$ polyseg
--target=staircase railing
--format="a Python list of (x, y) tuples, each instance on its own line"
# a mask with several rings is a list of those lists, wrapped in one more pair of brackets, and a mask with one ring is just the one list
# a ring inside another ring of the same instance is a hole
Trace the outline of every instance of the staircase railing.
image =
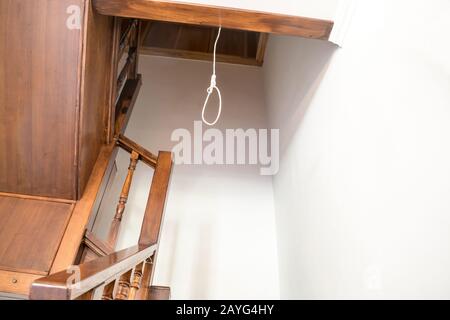
[[(137, 269), (141, 267), (144, 262), (156, 252), (157, 245), (144, 247), (139, 245), (134, 247), (117, 252), (80, 265), (76, 268), (72, 268), (70, 272), (63, 271), (35, 281), (32, 286), (30, 298), (37, 300), (51, 300), (98, 299), (109, 300), (114, 299), (127, 300), (130, 296), (130, 291), (131, 283), (135, 284), (134, 277), (142, 279), (138, 274)], [(140, 280), (137, 278), (137, 284), (133, 288), (133, 293), (135, 287), (140, 290)], [(117, 287), (115, 296), (113, 290), (109, 289)]]
[(134, 170), (139, 160), (155, 168), (146, 208), (138, 245), (127, 249), (104, 256), (70, 268), (66, 271), (59, 272), (44, 278), (39, 279), (32, 284), (30, 295), (30, 299), (40, 300), (45, 299), (66, 300), (81, 299), (96, 300), (100, 299), (105, 300), (132, 300), (136, 299), (147, 300), (152, 283), (163, 219), (165, 206), (173, 164), (172, 153), (168, 152), (160, 152), (157, 157), (124, 136), (119, 136), (117, 140), (118, 146), (131, 153), (130, 166), (122, 191), (114, 220), (111, 226), (108, 243), (113, 249), (119, 232), (121, 219), (124, 212)]

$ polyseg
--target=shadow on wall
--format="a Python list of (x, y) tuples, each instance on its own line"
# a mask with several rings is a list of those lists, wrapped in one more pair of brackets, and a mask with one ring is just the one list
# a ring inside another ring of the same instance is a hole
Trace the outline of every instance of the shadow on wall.
[(157, 277), (154, 282), (159, 284), (162, 278), (163, 284), (170, 286), (172, 290), (174, 289), (172, 284), (174, 278), (176, 262), (177, 250), (178, 235), (180, 231), (179, 224), (175, 221), (165, 221), (163, 226), (164, 232), (161, 237), (160, 243), (171, 249), (167, 250), (166, 258), (167, 263), (166, 267), (161, 267), (161, 263), (156, 263), (156, 268), (155, 277)]
[(280, 156), (283, 155), (293, 136), (301, 124), (315, 93), (327, 70), (330, 61), (338, 46), (325, 41), (314, 40), (282, 36), (272, 36), (269, 41), (264, 69), (266, 104), (270, 128), (280, 128)]
[(199, 226), (199, 231), (197, 234), (194, 256), (197, 258), (193, 262), (191, 281), (191, 297), (201, 297), (205, 298), (210, 296), (211, 292), (209, 292), (212, 281), (212, 276), (210, 272), (212, 259), (213, 259), (209, 240), (213, 238), (212, 229), (210, 225), (204, 223)]
[[(186, 227), (186, 223), (180, 229), (180, 223), (174, 219), (170, 219), (164, 223), (164, 231), (160, 243), (160, 257), (157, 258), (157, 268), (153, 283), (160, 285), (162, 284), (171, 287), (173, 298), (188, 296), (191, 299), (207, 299), (213, 294), (214, 276), (214, 268), (213, 261), (218, 257), (214, 257), (213, 247), (214, 237), (214, 224), (210, 221), (204, 221)], [(178, 270), (179, 266), (183, 266), (183, 273)], [(187, 232), (185, 228), (192, 228), (193, 230)], [(190, 234), (195, 233), (195, 238)], [(191, 257), (195, 259), (188, 259)]]
[[(271, 177), (259, 175), (259, 165), (205, 165), (178, 165), (174, 167), (160, 246), (154, 284), (172, 286), (172, 299), (211, 299), (250, 298), (279, 299), (278, 269), (272, 184)], [(151, 151), (170, 150), (176, 143), (170, 140), (174, 129), (185, 128), (193, 134), (194, 121), (199, 120), (212, 69), (211, 62), (195, 61), (149, 56), (140, 56), (140, 72), (143, 76), (144, 82), (125, 135)], [(236, 65), (218, 64), (217, 69), (226, 105), (219, 124), (215, 128), (221, 130), (241, 128), (267, 128), (263, 89), (262, 72), (260, 68)], [(138, 237), (152, 172), (148, 172), (140, 165), (136, 171), (121, 231), (120, 246), (134, 245)], [(129, 155), (120, 160), (115, 194), (111, 199), (110, 211), (114, 212), (129, 162)], [(103, 220), (108, 228), (111, 218)]]

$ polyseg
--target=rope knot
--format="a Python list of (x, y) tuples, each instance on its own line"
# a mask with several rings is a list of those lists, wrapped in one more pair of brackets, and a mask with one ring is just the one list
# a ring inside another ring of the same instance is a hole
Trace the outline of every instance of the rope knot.
[(216, 76), (217, 75), (212, 75), (211, 80), (210, 86), (207, 90), (207, 93), (210, 94), (211, 94), (216, 87), (217, 87)]
[[(210, 126), (212, 126), (216, 124), (220, 118), (222, 110), (222, 98), (220, 90), (217, 86), (216, 67), (216, 58), (217, 44), (219, 40), (221, 31), (220, 27), (219, 30), (214, 46), (213, 59), (213, 73), (211, 77), (211, 80), (209, 88), (207, 90), (208, 95), (207, 96), (203, 107), (202, 114), (202, 119), (204, 123)], [(217, 115), (215, 120), (212, 122), (207, 121), (205, 117), (205, 113), (207, 108), (207, 105), (211, 95), (212, 95), (214, 91), (216, 89), (219, 100), (219, 106)]]

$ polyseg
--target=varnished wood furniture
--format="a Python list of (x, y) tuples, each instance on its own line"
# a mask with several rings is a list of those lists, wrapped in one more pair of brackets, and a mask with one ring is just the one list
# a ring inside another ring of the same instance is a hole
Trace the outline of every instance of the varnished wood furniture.
[[(0, 98), (0, 183), (0, 192), (4, 192), (73, 200), (81, 198), (101, 147), (105, 142), (105, 117), (110, 107), (110, 72), (112, 45), (113, 18), (94, 13), (90, 0), (1, 0), (0, 5)], [(68, 29), (67, 24), (70, 15), (66, 12), (71, 5), (81, 9), (81, 29)]]

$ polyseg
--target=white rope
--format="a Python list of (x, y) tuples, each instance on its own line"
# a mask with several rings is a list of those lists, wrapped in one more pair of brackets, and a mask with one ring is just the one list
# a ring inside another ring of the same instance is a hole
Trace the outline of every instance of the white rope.
[[(217, 86), (216, 78), (216, 56), (217, 46), (221, 33), (221, 28), (220, 26), (218, 33), (214, 46), (213, 61), (213, 74), (211, 78), (211, 81), (210, 86), (207, 90), (208, 95), (207, 95), (203, 108), (202, 115), (202, 119), (205, 124), (210, 126), (214, 126), (219, 120), (222, 112), (222, 98), (220, 90)], [(207, 121), (205, 117), (205, 113), (207, 108), (207, 105), (211, 95), (214, 91), (215, 89), (217, 93), (219, 98), (219, 107), (218, 111), (217, 116), (214, 122), (211, 123)]]

